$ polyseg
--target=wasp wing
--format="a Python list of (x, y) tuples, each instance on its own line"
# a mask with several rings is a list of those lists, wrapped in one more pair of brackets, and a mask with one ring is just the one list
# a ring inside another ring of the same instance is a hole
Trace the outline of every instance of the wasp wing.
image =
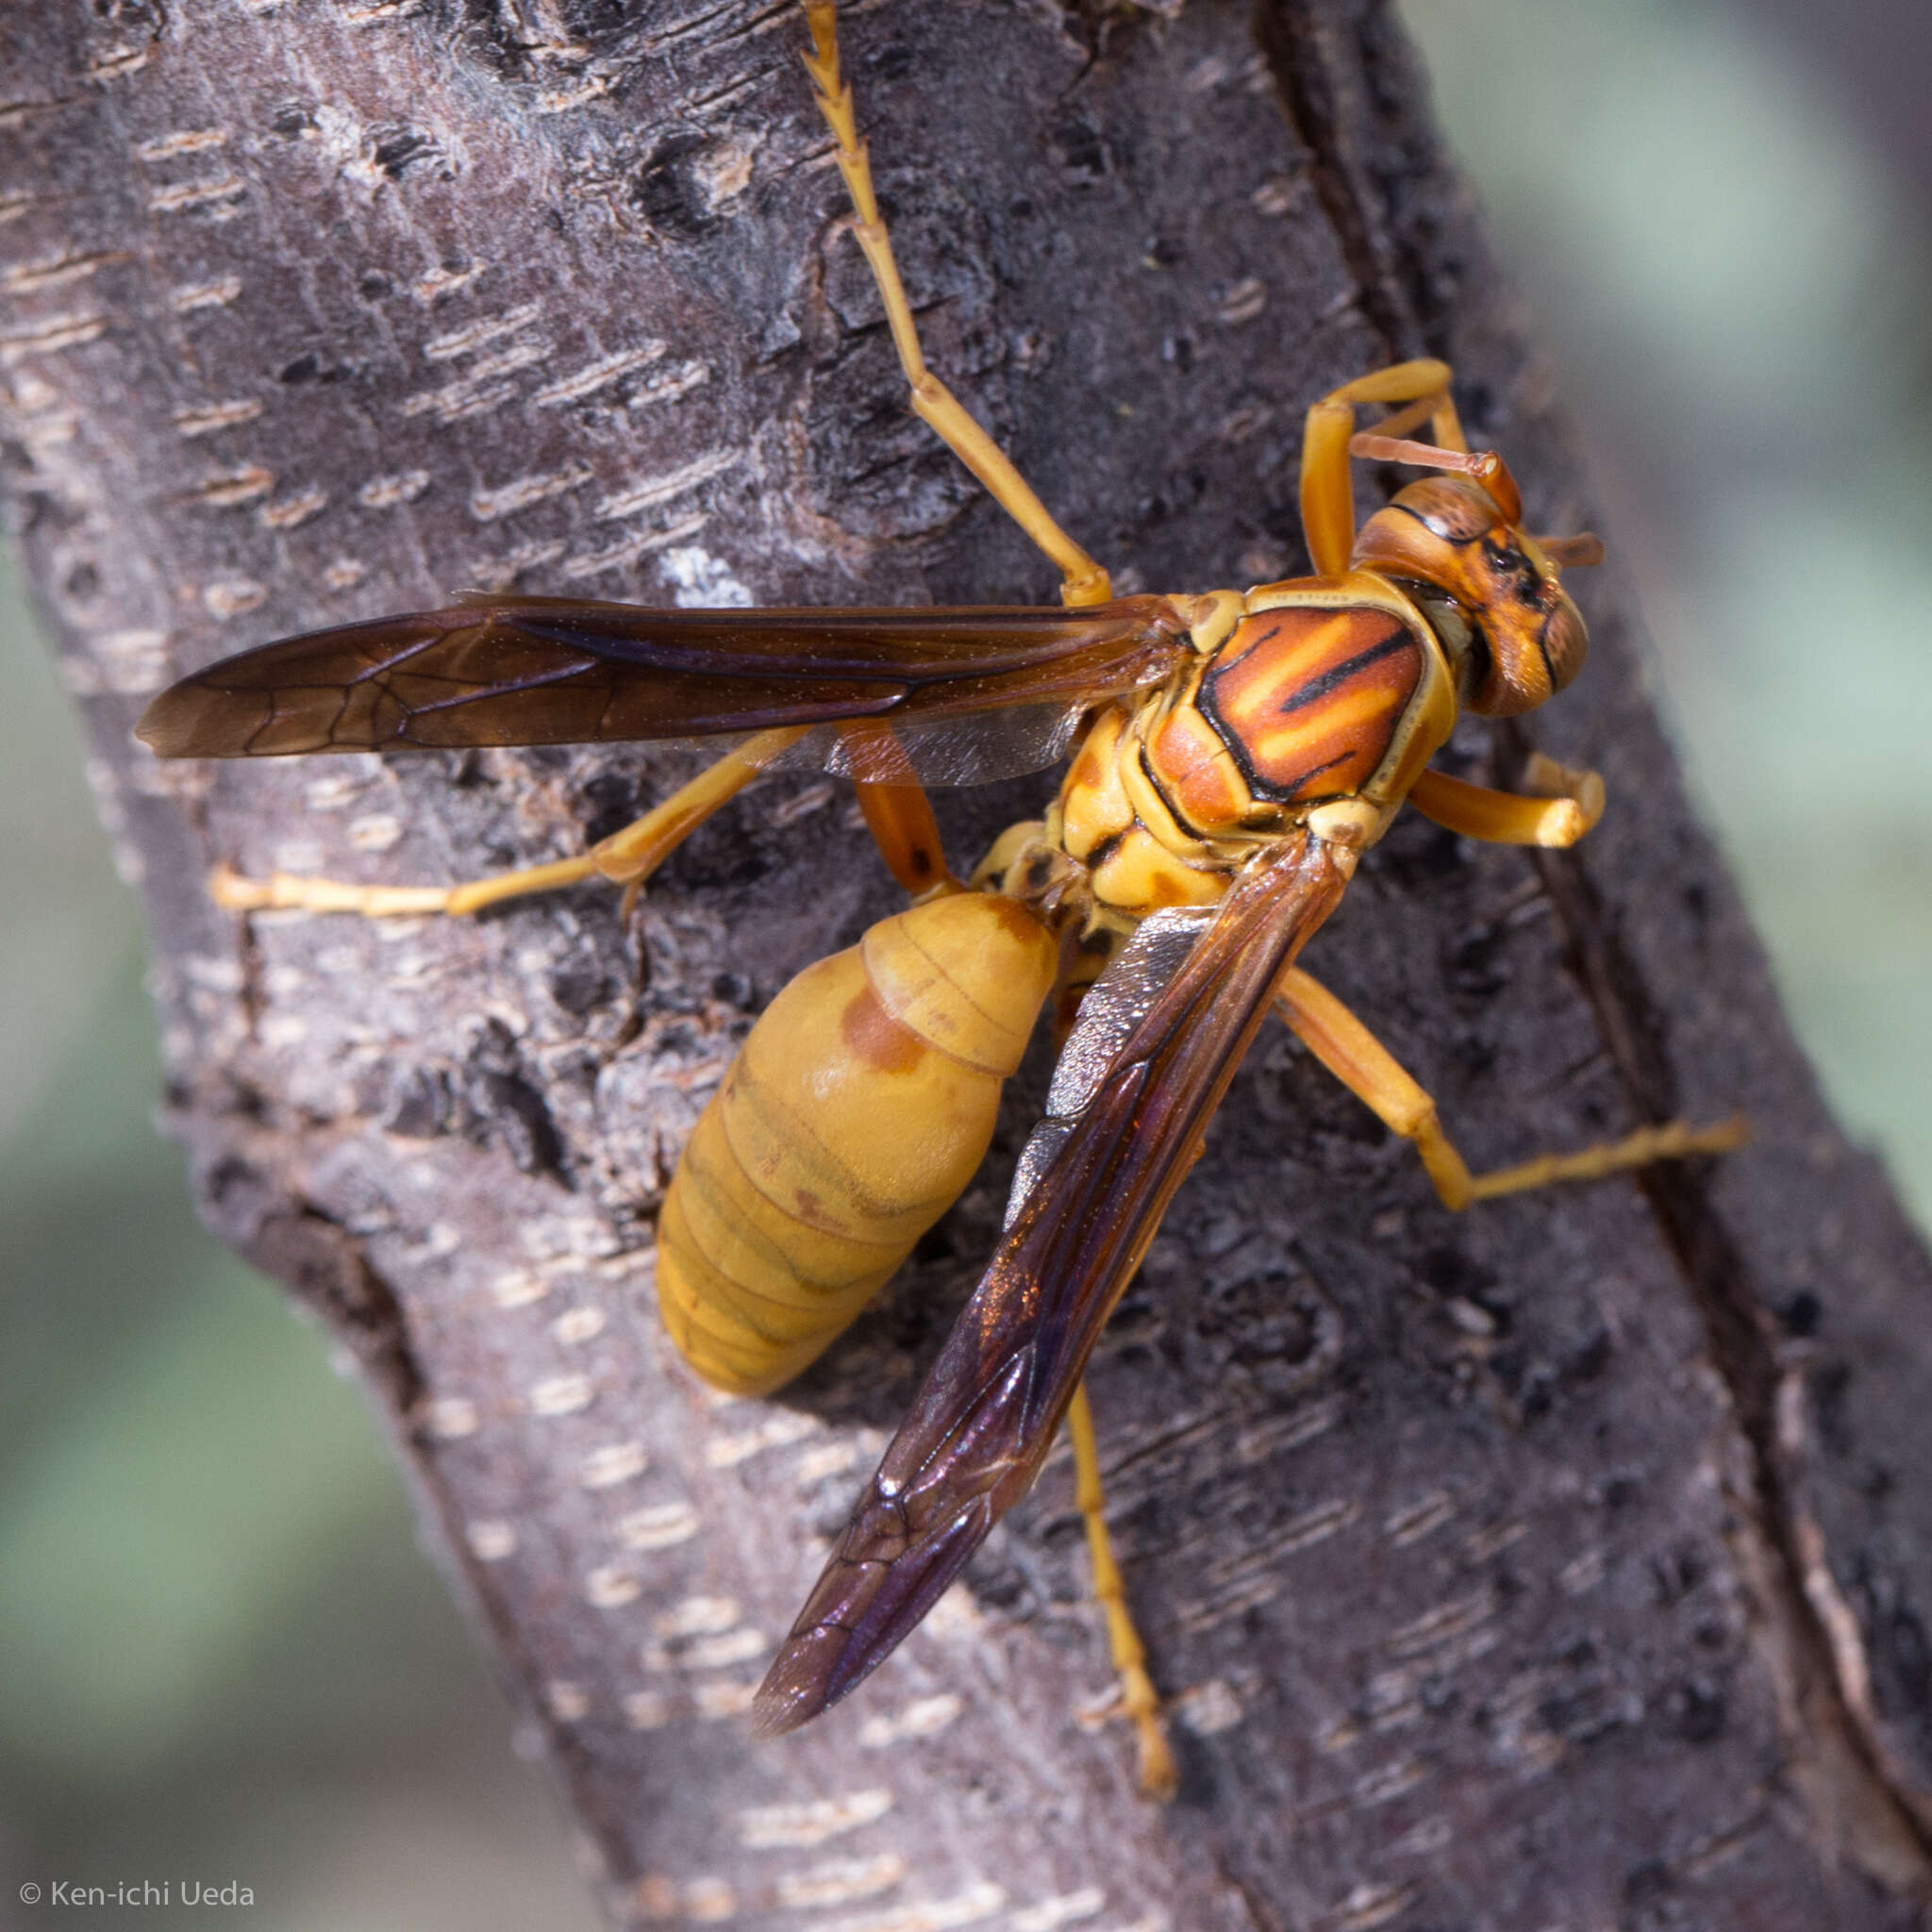
[[(609, 742), (742, 733), (787, 725), (879, 718), (930, 735), (950, 719), (969, 720), (984, 741), (990, 715), (1018, 706), (1068, 718), (1100, 698), (1161, 681), (1190, 652), (1187, 626), (1169, 600), (1149, 594), (1086, 608), (676, 609), (477, 593), (444, 610), (375, 620), (273, 641), (188, 676), (153, 700), (136, 729), (160, 757), (243, 757), (375, 750)], [(974, 777), (1014, 768), (1012, 749), (966, 759)], [(1024, 758), (1043, 763), (1035, 731)]]
[(1338, 901), (1351, 866), (1336, 848), (1304, 835), (1250, 862), (1217, 908), (1162, 912), (1146, 920), (1089, 997), (1058, 1067), (1045, 1120), (1023, 1155), (1007, 1228), (991, 1265), (936, 1361), (757, 1696), (753, 1722), (767, 1736), (793, 1728), (853, 1689), (920, 1621), (1001, 1514), (1032, 1485), (1105, 1323), (1142, 1257), (1288, 963)]

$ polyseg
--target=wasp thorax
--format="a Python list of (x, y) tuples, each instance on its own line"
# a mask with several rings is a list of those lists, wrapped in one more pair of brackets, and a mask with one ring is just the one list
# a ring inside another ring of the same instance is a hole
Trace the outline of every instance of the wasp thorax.
[(1451, 608), (1441, 610), (1426, 591), (1421, 597), (1457, 669), (1461, 701), (1470, 709), (1491, 715), (1512, 715), (1536, 707), (1573, 679), (1587, 655), (1587, 632), (1580, 614), (1560, 585), (1558, 569), (1528, 534), (1507, 520), (1481, 487), (1459, 476), (1433, 476), (1407, 487), (1362, 526), (1352, 559), (1360, 566), (1443, 592)]

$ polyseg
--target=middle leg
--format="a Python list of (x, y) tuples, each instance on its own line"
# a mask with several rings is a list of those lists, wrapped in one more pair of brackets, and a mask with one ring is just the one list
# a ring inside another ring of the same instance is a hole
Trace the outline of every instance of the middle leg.
[(721, 758), (646, 814), (577, 857), (441, 887), (371, 886), (277, 873), (265, 879), (248, 879), (224, 864), (208, 882), (214, 903), (229, 910), (297, 909), (313, 913), (346, 912), (375, 918), (433, 914), (465, 916), (509, 898), (540, 893), (597, 877), (625, 887), (632, 897), (678, 845), (804, 735), (804, 727), (782, 727), (758, 733)]
[(843, 755), (855, 782), (860, 809), (876, 846), (898, 883), (915, 899), (936, 890), (951, 891), (963, 889), (946, 865), (938, 826), (928, 798), (899, 739), (889, 724), (861, 720), (840, 727)]
[[(364, 885), (298, 874), (274, 874), (265, 879), (247, 878), (224, 864), (209, 877), (210, 897), (225, 909), (346, 912), (372, 918), (432, 915), (467, 916), (502, 902), (599, 878), (625, 889), (625, 914), (648, 879), (680, 844), (805, 735), (805, 727), (781, 727), (757, 734), (714, 762), (641, 818), (574, 858), (441, 887)], [(915, 898), (937, 888), (958, 889), (947, 869), (928, 799), (887, 727), (867, 724), (845, 727), (860, 808), (882, 856), (899, 883)]]

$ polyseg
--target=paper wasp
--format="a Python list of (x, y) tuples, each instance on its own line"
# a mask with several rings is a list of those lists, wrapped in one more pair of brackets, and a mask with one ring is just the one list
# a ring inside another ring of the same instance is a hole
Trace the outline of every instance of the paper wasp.
[[(1429, 770), (1462, 709), (1505, 716), (1538, 706), (1576, 675), (1587, 641), (1560, 569), (1595, 559), (1595, 540), (1533, 538), (1507, 465), (1465, 444), (1442, 362), (1411, 360), (1342, 386), (1307, 411), (1300, 496), (1312, 575), (1248, 590), (1113, 597), (1108, 572), (1060, 528), (1000, 449), (924, 364), (839, 66), (832, 0), (807, 0), (810, 72), (915, 408), (1062, 572), (1062, 608), (674, 610), (474, 592), (441, 611), (368, 621), (265, 645), (186, 678), (154, 701), (139, 732), (161, 757), (227, 757), (724, 737), (739, 741), (691, 784), (580, 858), (449, 888), (374, 888), (217, 874), (223, 906), (383, 914), (458, 911), (596, 876), (636, 892), (684, 837), (775, 761), (811, 757), (852, 778), (878, 848), (913, 905), (793, 980), (761, 1018), (690, 1140), (658, 1220), (658, 1301), (672, 1339), (698, 1374), (741, 1394), (777, 1388), (825, 1349), (964, 1189), (990, 1144), (997, 1097), (1050, 999), (1065, 1038), (1042, 1121), (1023, 1151), (1000, 1244), (765, 1681), (755, 1715), (764, 1732), (790, 1730), (851, 1690), (919, 1622), (1000, 1515), (1030, 1487), (1064, 1419), (1124, 1707), (1139, 1727), (1143, 1784), (1166, 1791), (1174, 1779), (1153, 1690), (1108, 1543), (1083, 1369), (1270, 1008), (1418, 1154), (1445, 1205), (1736, 1144), (1740, 1129), (1646, 1128), (1615, 1143), (1473, 1178), (1414, 1079), (1294, 960), (1405, 801), (1457, 833), (1509, 843), (1572, 844), (1601, 813), (1601, 782), (1538, 758), (1519, 797)], [(1070, 752), (1069, 773), (1043, 819), (1010, 827), (965, 881), (948, 871), (924, 785), (1033, 771)], [(1350, 463), (1358, 457), (1430, 471), (1357, 528)], [(1390, 411), (1358, 435), (1357, 408)]]

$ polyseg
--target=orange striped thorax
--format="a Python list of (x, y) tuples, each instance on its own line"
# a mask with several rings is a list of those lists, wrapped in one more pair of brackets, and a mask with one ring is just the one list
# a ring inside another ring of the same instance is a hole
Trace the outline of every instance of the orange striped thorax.
[(1165, 905), (1211, 902), (1256, 846), (1312, 819), (1318, 831), (1337, 821), (1323, 810), (1354, 800), (1344, 842), (1369, 842), (1453, 726), (1457, 712), (1452, 672), (1431, 626), (1408, 597), (1378, 575), (1360, 572), (1336, 581), (1309, 579), (1202, 600), (1220, 619), (1195, 627), (1202, 652), (1178, 680), (1135, 708), (1114, 707), (1098, 718), (1074, 758), (1048, 829), (1071, 856), (1087, 863), (1099, 910), (1134, 919)]

